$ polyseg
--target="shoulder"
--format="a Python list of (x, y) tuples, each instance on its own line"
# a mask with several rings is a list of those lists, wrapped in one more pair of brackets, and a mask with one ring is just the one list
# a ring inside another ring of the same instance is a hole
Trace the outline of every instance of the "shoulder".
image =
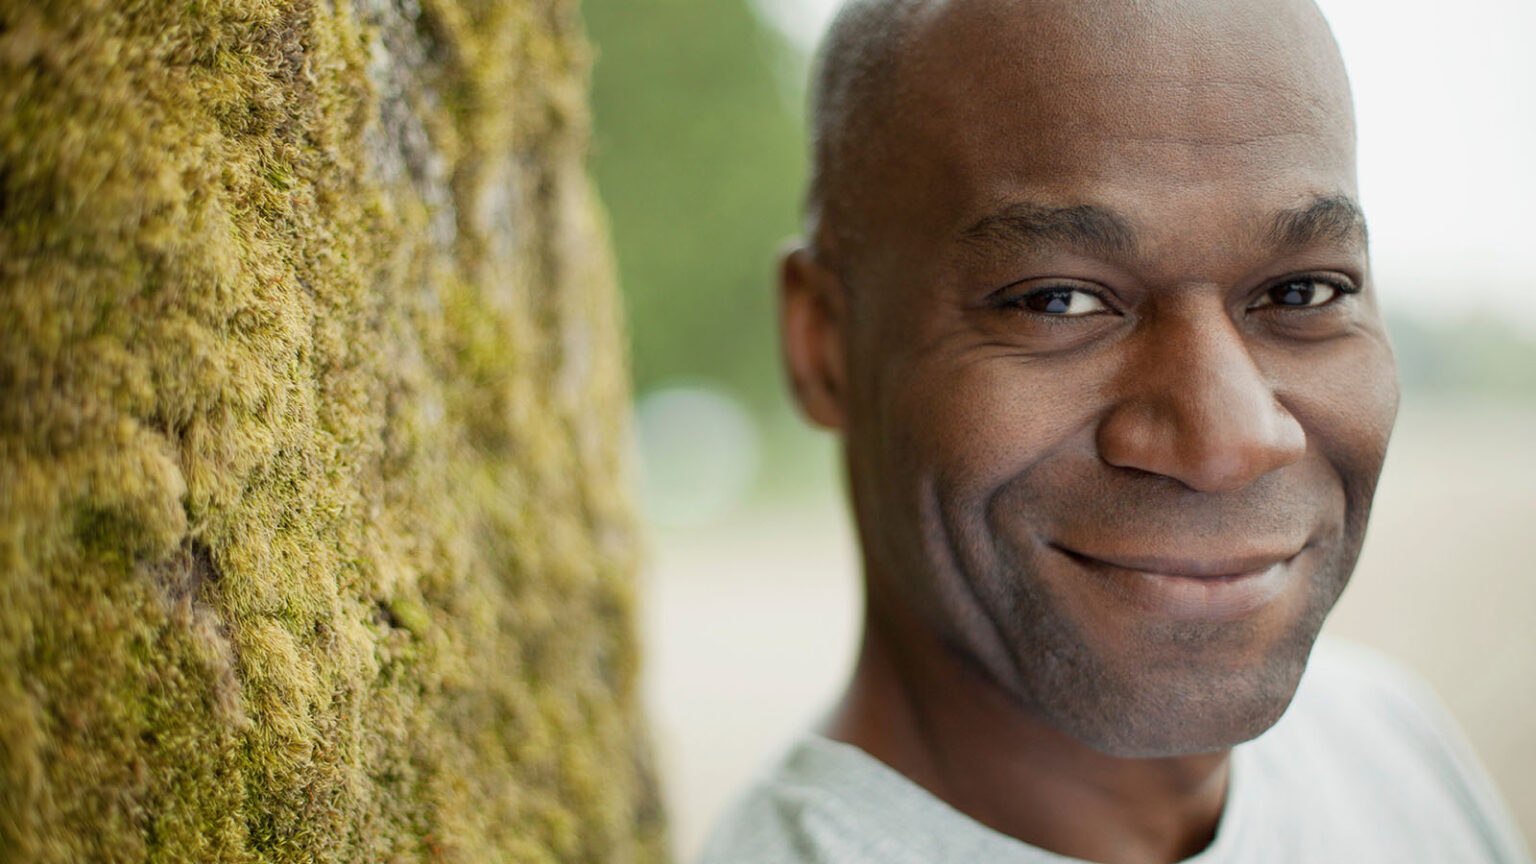
[(838, 790), (863, 773), (858, 765), (847, 765), (848, 755), (840, 751), (843, 746), (810, 734), (801, 739), (729, 809), (723, 819), (715, 826), (697, 864), (798, 864), (802, 862), (862, 862), (869, 859), (848, 855), (831, 858), (824, 847), (828, 840), (840, 845), (862, 834), (854, 816), (843, 804)]
[(1283, 753), (1285, 759), (1320, 776), (1373, 774), (1372, 781), (1383, 781), (1402, 773), (1429, 774), (1445, 782), (1462, 775), (1471, 755), (1452, 719), (1423, 679), (1386, 656), (1363, 646), (1326, 638), (1319, 641), (1289, 709), (1275, 727), (1254, 742), (1255, 748), (1273, 757)]
[(1359, 830), (1369, 835), (1381, 830), (1415, 837), (1424, 850), (1443, 847), (1451, 860), (1529, 862), (1514, 824), (1463, 734), (1429, 686), (1420, 677), (1378, 652), (1346, 642), (1321, 639), (1290, 708), (1274, 728), (1246, 746), (1245, 758), (1269, 789), (1270, 804), (1297, 818), (1326, 818), (1326, 814), (1348, 814)]
[(1450, 780), (1480, 770), (1469, 745), (1445, 706), (1420, 676), (1378, 651), (1336, 639), (1320, 639), (1306, 673), (1288, 712), (1265, 738), (1277, 738), (1294, 747), (1309, 742), (1340, 757), (1350, 750), (1362, 758), (1347, 760), (1357, 764), (1373, 754), (1398, 765), (1433, 771), (1436, 775)]
[(968, 819), (862, 750), (815, 735), (805, 735), (767, 776), (753, 787), (716, 826), (697, 864), (925, 864), (951, 860), (986, 861), (990, 864), (1037, 864), (1027, 848)]
[(1319, 640), (1291, 706), (1278, 726), (1324, 723), (1336, 732), (1361, 731), (1381, 732), (1390, 731), (1422, 743), (1437, 742), (1454, 733), (1454, 725), (1427, 683), (1415, 673), (1378, 651), (1345, 641), (1325, 637)]

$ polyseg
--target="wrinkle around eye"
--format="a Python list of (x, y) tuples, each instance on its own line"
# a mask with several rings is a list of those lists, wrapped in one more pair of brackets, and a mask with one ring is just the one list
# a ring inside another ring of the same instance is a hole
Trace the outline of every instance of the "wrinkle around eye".
[[(1367, 286), (1349, 281), (1337, 281), (1331, 278), (1301, 277), (1274, 283), (1247, 307), (1246, 312), (1254, 325), (1275, 338), (1306, 342), (1324, 341), (1357, 332), (1360, 325), (1367, 320), (1366, 307), (1359, 301)], [(1273, 295), (1299, 283), (1307, 283), (1319, 290), (1328, 289), (1326, 298), (1318, 301), (1316, 293), (1306, 299), (1310, 302), (1290, 304), (1274, 302)]]
[(1017, 284), (997, 291), (978, 312), (982, 317), (974, 318), (972, 334), (982, 337), (987, 355), (996, 359), (1041, 359), (1104, 344), (1117, 333), (1123, 333), (1128, 322), (1115, 297), (1105, 295), (1108, 289), (1047, 282), (1039, 287), (1021, 289)]
[[(1298, 278), (1284, 281), (1269, 288), (1248, 308), (1253, 309), (1288, 309), (1292, 310), (1315, 309), (1336, 303), (1344, 297), (1355, 292), (1331, 280), (1316, 278)], [(1276, 298), (1277, 292), (1286, 291), (1284, 296), (1288, 298), (1294, 295), (1303, 302), (1278, 302)], [(1305, 291), (1292, 291), (1298, 286), (1305, 286)]]
[(1046, 284), (1032, 289), (1016, 290), (1013, 285), (1001, 292), (992, 304), (999, 308), (1015, 310), (1030, 316), (1048, 319), (1067, 320), (1086, 318), (1106, 314), (1115, 314), (1115, 310), (1099, 291), (1074, 285)]
[(1023, 301), (1025, 306), (1035, 313), (1064, 317), (1080, 317), (1107, 312), (1109, 307), (1098, 297), (1088, 292), (1074, 289), (1060, 290), (1051, 290), (1047, 289), (1026, 295)]
[(1302, 274), (1273, 282), (1259, 293), (1247, 307), (1246, 311), (1274, 324), (1292, 329), (1300, 327), (1315, 328), (1323, 326), (1327, 321), (1350, 317), (1350, 313), (1356, 309), (1355, 301), (1365, 288), (1360, 282), (1334, 274)]

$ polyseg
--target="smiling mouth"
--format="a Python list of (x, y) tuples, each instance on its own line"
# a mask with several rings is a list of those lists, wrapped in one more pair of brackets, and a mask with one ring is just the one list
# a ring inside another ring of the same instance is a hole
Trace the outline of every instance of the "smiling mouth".
[(1276, 602), (1297, 579), (1296, 561), (1307, 547), (1291, 551), (1260, 552), (1223, 556), (1175, 557), (1152, 555), (1090, 555), (1053, 542), (1050, 547), (1143, 613), (1186, 620), (1231, 620), (1253, 616)]
[(1233, 556), (1187, 557), (1120, 555), (1090, 555), (1056, 543), (1049, 543), (1051, 547), (1081, 564), (1104, 567), (1154, 576), (1209, 581), (1232, 580), (1252, 576), (1266, 571), (1278, 564), (1290, 564), (1305, 548), (1284, 552), (1264, 552)]

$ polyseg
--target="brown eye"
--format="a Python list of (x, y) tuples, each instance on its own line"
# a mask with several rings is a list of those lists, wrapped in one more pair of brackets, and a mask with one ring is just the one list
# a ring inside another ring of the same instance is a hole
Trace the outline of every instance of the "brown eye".
[(1032, 312), (1044, 315), (1063, 317), (1079, 317), (1108, 311), (1108, 307), (1096, 296), (1086, 291), (1064, 288), (1048, 288), (1033, 291), (1025, 295), (1018, 301), (1020, 305)]
[(1249, 308), (1277, 307), (1282, 308), (1312, 308), (1325, 305), (1333, 301), (1344, 292), (1338, 286), (1326, 281), (1311, 279), (1297, 279), (1277, 285), (1271, 288)]

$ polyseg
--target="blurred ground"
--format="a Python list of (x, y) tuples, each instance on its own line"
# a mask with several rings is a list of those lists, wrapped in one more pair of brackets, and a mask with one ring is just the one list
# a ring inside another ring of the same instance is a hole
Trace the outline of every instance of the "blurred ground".
[[(1373, 645), (1401, 659), (1431, 681), (1462, 723), (1497, 780), (1528, 839), (1536, 835), (1536, 586), (1532, 534), (1536, 513), (1536, 405), (1411, 394), (1406, 398), (1377, 499), (1370, 535), (1353, 583), (1329, 623), (1330, 632)], [(856, 559), (839, 493), (828, 491), (799, 503), (746, 513), (707, 529), (658, 533), (644, 596), (644, 637), (648, 644), (647, 692), (680, 861), (688, 861), (717, 812), (787, 740), (824, 710), (851, 662), (857, 615)], [(834, 476), (830, 442), (811, 454)]]

